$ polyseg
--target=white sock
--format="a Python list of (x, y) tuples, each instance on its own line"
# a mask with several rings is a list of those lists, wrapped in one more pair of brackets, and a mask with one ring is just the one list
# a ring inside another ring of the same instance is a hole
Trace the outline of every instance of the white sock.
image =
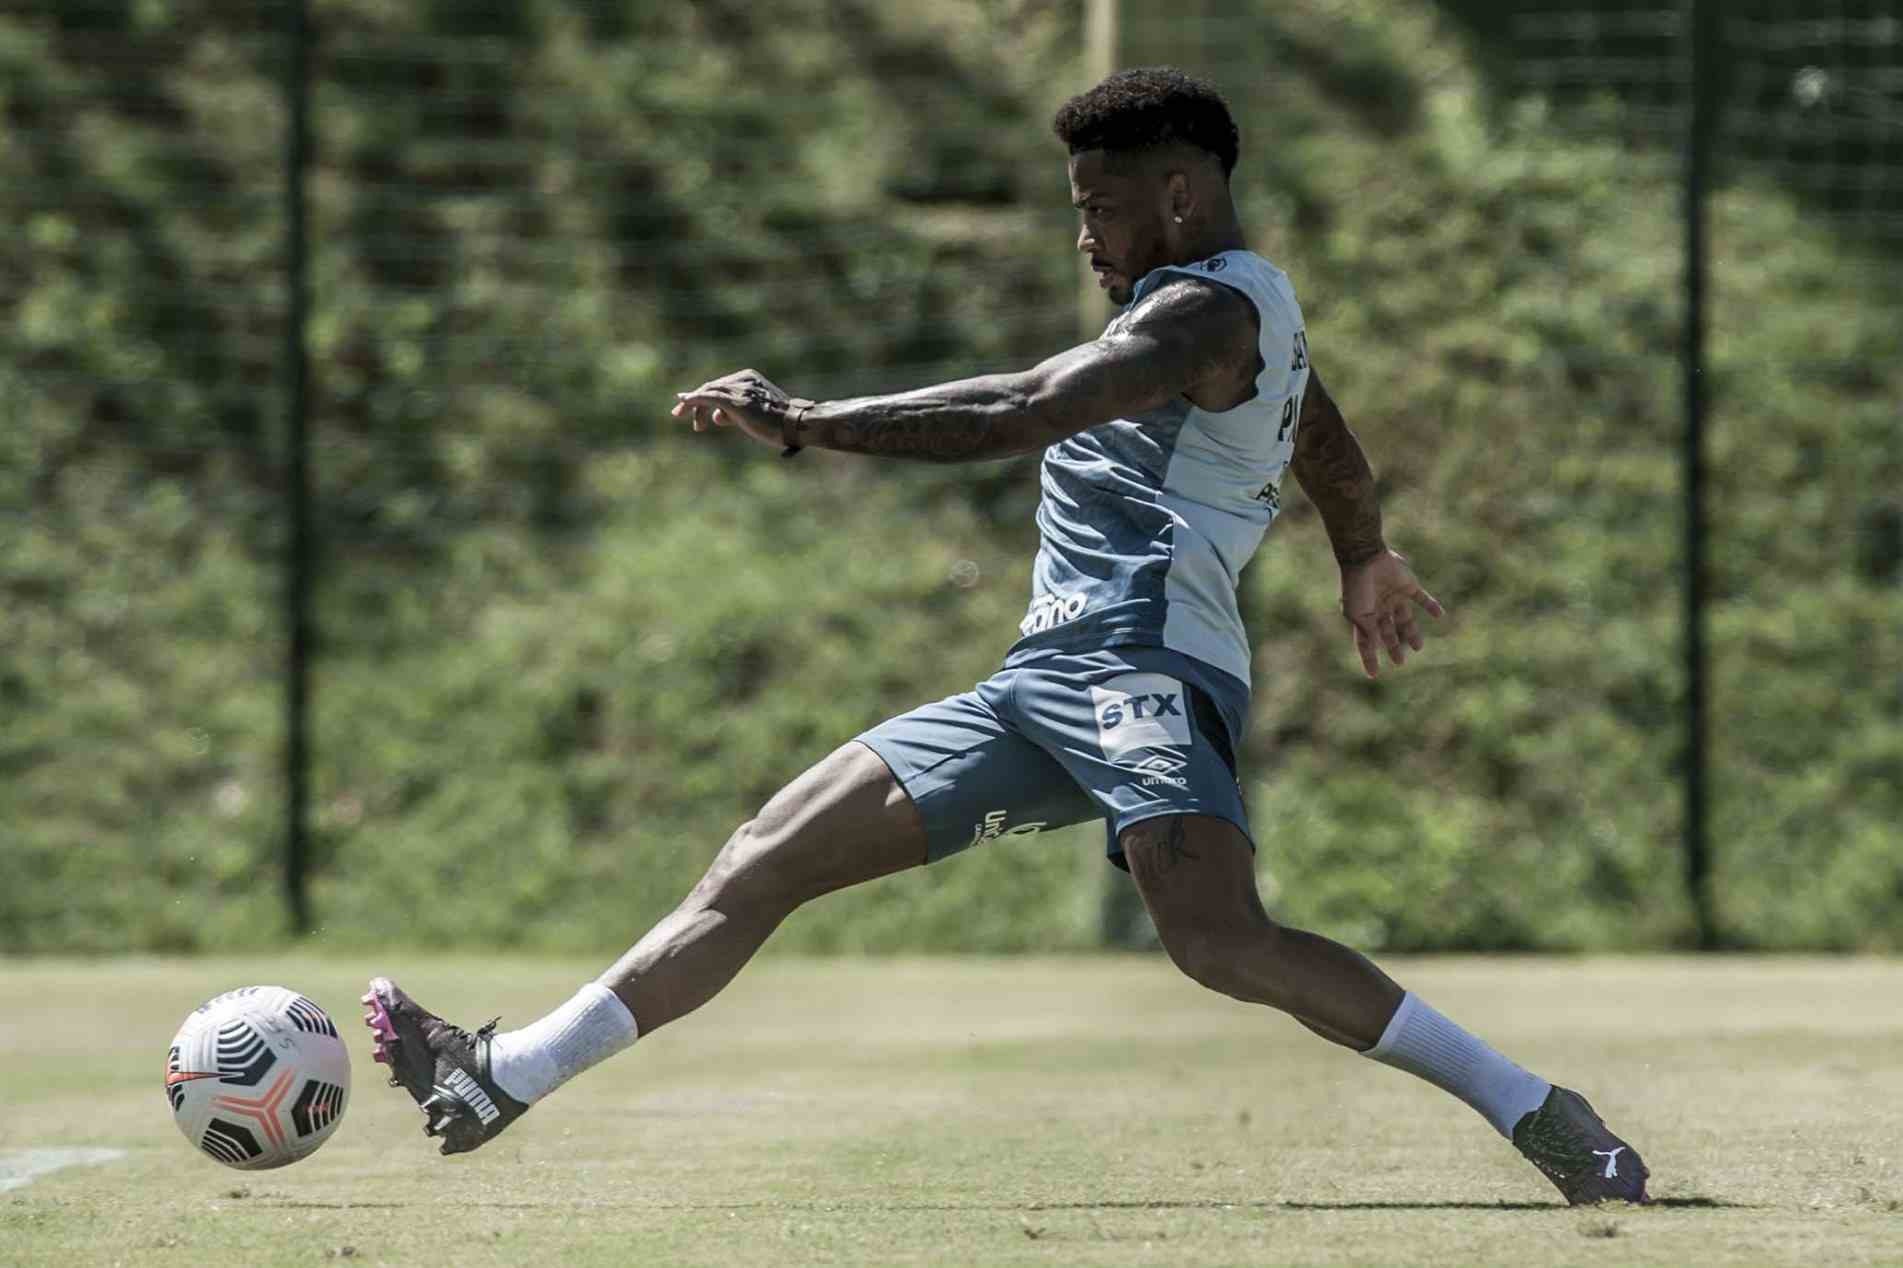
[(490, 1077), (507, 1095), (530, 1105), (574, 1076), (633, 1044), (638, 1036), (638, 1025), (630, 1010), (611, 990), (597, 982), (590, 982), (558, 1008), (524, 1028), (492, 1037)]
[(1508, 1139), (1521, 1117), (1543, 1105), (1552, 1085), (1518, 1066), (1435, 1010), (1411, 992), (1407, 993), (1377, 1044), (1364, 1055), (1421, 1077), (1471, 1105)]

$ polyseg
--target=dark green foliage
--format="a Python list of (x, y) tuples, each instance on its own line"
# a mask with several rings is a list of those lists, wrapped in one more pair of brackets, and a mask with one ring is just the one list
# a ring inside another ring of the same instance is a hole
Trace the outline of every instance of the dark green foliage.
[[(320, 544), (313, 900), (326, 946), (435, 941), (612, 951), (678, 899), (732, 828), (796, 771), (873, 721), (987, 674), (1015, 634), (1033, 545), (1033, 465), (915, 470), (810, 454), (786, 464), (729, 436), (685, 436), (665, 414), (673, 390), (748, 363), (808, 395), (859, 392), (1027, 363), (1077, 336), (1061, 147), (1047, 137), (1050, 110), (1077, 85), (1075, 13), (1053, 4), (393, 4), (317, 3), (312, 345)], [(1297, 4), (1224, 29), (1202, 65), (1238, 109), (1244, 215), (1304, 295), (1317, 363), (1377, 458), (1393, 537), (1455, 613), (1422, 658), (1374, 686), (1359, 681), (1333, 608), (1333, 565), (1299, 494), (1245, 585), (1259, 665), (1246, 767), (1266, 885), (1282, 915), (1379, 947), (1667, 947), (1688, 937), (1678, 840), (1677, 210), (1669, 156), (1623, 150), (1532, 106), (1488, 106), (1466, 48), (1425, 15)], [(0, 15), (0, 307), (0, 921), (0, 950), (255, 946), (280, 930), (280, 585), (281, 55), (268, 6), (82, 4)], [(1811, 223), (1787, 192), (1742, 178), (1715, 205), (1713, 515), (1717, 870), (1723, 934), (1746, 946), (1903, 945), (1903, 659), (1895, 523), (1902, 468), (1895, 268)], [(1100, 937), (1101, 832), (1091, 826), (822, 900), (779, 936), (805, 949), (1078, 947)]]

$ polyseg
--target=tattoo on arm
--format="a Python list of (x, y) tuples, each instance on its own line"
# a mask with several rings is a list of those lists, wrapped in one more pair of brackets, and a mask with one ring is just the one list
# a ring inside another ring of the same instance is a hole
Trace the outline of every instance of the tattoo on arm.
[(1034, 452), (1075, 432), (1152, 409), (1258, 354), (1252, 312), (1246, 299), (1223, 285), (1184, 280), (1156, 290), (1114, 333), (1059, 354), (1024, 373), (972, 378), (894, 395), (818, 403), (802, 411), (787, 428), (788, 443), (859, 453), (947, 462), (987, 460)]
[(1344, 568), (1369, 561), (1386, 550), (1374, 475), (1366, 455), (1311, 365), (1309, 380), (1301, 411), (1291, 467), (1300, 485), (1320, 513), (1338, 561)]
[(1001, 458), (1022, 451), (1015, 443), (1023, 429), (1011, 426), (1013, 418), (1025, 410), (1024, 393), (1012, 376), (986, 376), (895, 395), (815, 404), (793, 425), (793, 442), (846, 452), (945, 462)]

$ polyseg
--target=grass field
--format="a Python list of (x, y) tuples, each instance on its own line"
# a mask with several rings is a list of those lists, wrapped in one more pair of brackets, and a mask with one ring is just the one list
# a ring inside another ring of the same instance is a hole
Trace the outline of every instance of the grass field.
[[(405, 1096), (386, 1087), (359, 1040), (352, 1103), (339, 1133), (314, 1158), (284, 1171), (238, 1174), (195, 1154), (171, 1126), (159, 1075), (172, 1029), (201, 998), (248, 981), (294, 984), (354, 1026), (363, 978), (389, 969), (424, 1002), (474, 1023), (496, 1012), (517, 1023), (560, 999), (594, 966), (471, 957), (395, 964), (327, 960), (0, 962), (0, 1264), (721, 1264), (1870, 1264), (1903, 1262), (1903, 962), (1793, 959), (1426, 960), (1393, 965), (1402, 979), (1542, 1073), (1580, 1087), (1648, 1156), (1659, 1207), (1571, 1210), (1471, 1111), (1407, 1077), (1328, 1047), (1287, 1021), (1197, 990), (1158, 959), (763, 961), (707, 1009), (562, 1091), (485, 1152), (449, 1162), (435, 1157)], [(124, 1151), (6, 1189), (6, 1158), (52, 1146)]]

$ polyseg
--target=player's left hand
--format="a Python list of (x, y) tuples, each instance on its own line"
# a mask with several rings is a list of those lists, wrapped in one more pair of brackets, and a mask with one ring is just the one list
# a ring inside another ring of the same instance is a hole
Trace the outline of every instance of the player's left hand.
[(1420, 651), (1425, 642), (1413, 610), (1415, 604), (1437, 619), (1444, 615), (1444, 607), (1419, 584), (1403, 556), (1389, 549), (1366, 562), (1342, 568), (1342, 611), (1351, 626), (1356, 649), (1368, 678), (1378, 678), (1383, 647), (1396, 667), (1404, 663), (1409, 649)]
[(675, 417), (688, 419), (696, 432), (712, 427), (734, 426), (755, 442), (781, 448), (785, 416), (794, 408), (811, 402), (797, 401), (756, 371), (747, 369), (708, 382), (690, 392), (677, 393), (677, 403), (670, 412)]

